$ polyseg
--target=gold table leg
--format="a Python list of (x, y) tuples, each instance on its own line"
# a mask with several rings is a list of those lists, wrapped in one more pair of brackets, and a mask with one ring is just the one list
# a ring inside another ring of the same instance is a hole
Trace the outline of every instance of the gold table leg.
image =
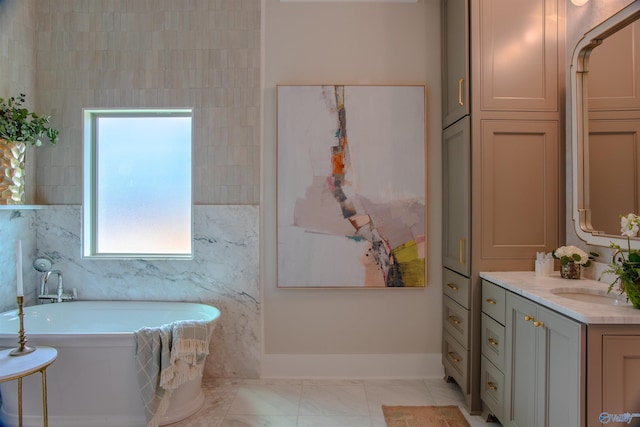
[[(43, 415), (43, 426), (48, 427), (48, 415), (47, 396), (46, 373), (46, 368), (41, 370), (42, 380), (42, 393)], [(22, 378), (17, 378), (18, 388), (18, 426), (23, 427), (22, 390)]]
[(47, 396), (46, 375), (46, 369), (41, 370), (42, 378), (42, 388), (43, 410), (43, 423), (44, 427), (48, 427), (48, 419), (47, 400)]
[(22, 378), (17, 378), (18, 384), (18, 417), (19, 427), (23, 427), (22, 410)]

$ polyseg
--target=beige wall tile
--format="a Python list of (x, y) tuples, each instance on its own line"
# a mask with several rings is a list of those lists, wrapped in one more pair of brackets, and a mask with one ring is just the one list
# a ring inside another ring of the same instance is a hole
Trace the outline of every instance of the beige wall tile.
[[(194, 200), (195, 204), (259, 204), (259, 161), (250, 152), (259, 145), (260, 77), (260, 0), (138, 0), (116, 1), (38, 0), (36, 9), (31, 1), (9, 2), (11, 10), (0, 14), (0, 67), (11, 67), (11, 71), (0, 68), (0, 97), (11, 88), (23, 88), (30, 93), (38, 92), (37, 108), (51, 114), (55, 125), (61, 130), (61, 142), (55, 147), (45, 147), (37, 152), (37, 197), (40, 204), (80, 204), (82, 200), (82, 109), (94, 107), (194, 107)], [(4, 25), (3, 16), (11, 16), (10, 25)]]

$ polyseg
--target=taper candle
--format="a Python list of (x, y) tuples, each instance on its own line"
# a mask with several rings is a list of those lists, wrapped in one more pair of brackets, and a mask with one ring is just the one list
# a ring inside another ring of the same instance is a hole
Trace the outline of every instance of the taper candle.
[(21, 240), (16, 240), (16, 263), (17, 285), (17, 296), (24, 296), (23, 284), (22, 253), (22, 249)]

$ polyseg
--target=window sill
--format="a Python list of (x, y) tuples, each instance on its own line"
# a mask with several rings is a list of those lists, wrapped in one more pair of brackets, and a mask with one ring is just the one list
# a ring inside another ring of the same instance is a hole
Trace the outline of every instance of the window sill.
[(0, 210), (34, 210), (47, 209), (49, 205), (0, 205)]

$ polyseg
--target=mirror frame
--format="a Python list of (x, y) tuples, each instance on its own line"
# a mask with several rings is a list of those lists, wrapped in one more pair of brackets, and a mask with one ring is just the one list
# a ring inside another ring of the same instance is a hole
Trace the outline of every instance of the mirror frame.
[[(623, 247), (627, 246), (627, 239), (619, 235), (613, 235), (592, 229), (590, 216), (589, 183), (587, 178), (589, 170), (588, 159), (588, 145), (583, 143), (589, 134), (588, 103), (582, 102), (588, 99), (588, 86), (587, 81), (589, 58), (591, 51), (605, 39), (636, 20), (640, 18), (640, 2), (635, 1), (586, 33), (578, 43), (574, 51), (571, 67), (571, 99), (569, 123), (571, 124), (571, 132), (573, 205), (572, 209), (574, 228), (579, 238), (592, 245), (609, 247), (612, 241)], [(640, 238), (631, 238), (631, 244), (632, 248), (640, 248)]]

